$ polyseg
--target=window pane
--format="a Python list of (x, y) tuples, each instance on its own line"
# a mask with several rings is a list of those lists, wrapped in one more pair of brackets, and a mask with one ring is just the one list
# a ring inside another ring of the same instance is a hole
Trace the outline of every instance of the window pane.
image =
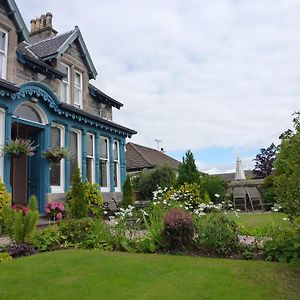
[(26, 104), (22, 104), (24, 105), (21, 105), (16, 109), (15, 114), (18, 117), (36, 122), (41, 123), (42, 123), (42, 121), (38, 112), (32, 107)]
[(70, 141), (70, 155), (71, 153), (70, 160), (70, 171), (71, 185), (73, 185), (73, 176), (75, 168), (75, 166), (78, 161), (78, 136), (76, 132), (71, 132)]
[(80, 90), (76, 88), (74, 90), (74, 103), (76, 104), (80, 104), (81, 100), (81, 90)]
[(56, 127), (51, 127), (51, 147), (58, 148), (62, 147), (61, 146), (61, 132), (60, 128)]
[(93, 183), (93, 159), (91, 158), (86, 158), (86, 173), (87, 181), (90, 181), (88, 182)]
[(50, 162), (50, 169), (51, 167), (50, 176), (50, 185), (53, 186), (60, 186), (60, 162)]
[(81, 87), (81, 75), (79, 73), (75, 73), (74, 83), (74, 87), (75, 86), (79, 88)]
[(0, 78), (3, 78), (4, 76), (3, 71), (4, 73), (4, 63), (5, 61), (4, 54), (0, 53)]
[(68, 82), (69, 82), (69, 67), (65, 65), (62, 65), (62, 72), (68, 76), (66, 77), (65, 78), (64, 76), (63, 81)]
[(87, 135), (87, 139), (86, 148), (87, 156), (92, 156), (93, 158), (93, 136), (89, 134)]
[(114, 147), (113, 151), (114, 159), (115, 160), (117, 161), (118, 159), (118, 143), (116, 142), (114, 142)]
[(62, 82), (61, 85), (61, 101), (66, 102), (68, 102), (68, 87), (67, 83)]
[(115, 187), (118, 187), (119, 186), (118, 177), (118, 168), (119, 164), (116, 162), (114, 162), (114, 181)]
[(108, 159), (108, 140), (104, 138), (101, 137), (100, 140), (100, 158)]
[(0, 50), (5, 51), (7, 50), (5, 48), (6, 44), (6, 33), (5, 33), (0, 30)]
[(108, 165), (107, 161), (103, 160), (100, 160), (99, 171), (100, 181), (99, 183), (101, 187), (106, 187), (108, 186), (108, 182), (107, 163)]

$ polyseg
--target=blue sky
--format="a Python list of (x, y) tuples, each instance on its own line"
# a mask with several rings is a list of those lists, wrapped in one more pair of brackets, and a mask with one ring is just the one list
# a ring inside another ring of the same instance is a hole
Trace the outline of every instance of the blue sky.
[(62, 1), (16, 0), (28, 26), (31, 19), (49, 11), (53, 13), (53, 26), (61, 33), (79, 26), (99, 75), (95, 84), (106, 93), (125, 104), (120, 111), (114, 111), (114, 121), (139, 131), (132, 141), (147, 146), (156, 148), (155, 139), (162, 139), (162, 148), (179, 160), (187, 149), (192, 149), (199, 167), (202, 171), (217, 172), (230, 171), (234, 169), (237, 154), (241, 157), (245, 168), (253, 168), (252, 160), (261, 147), (267, 147), (273, 142), (278, 142), (278, 135), (291, 126), (292, 112), (299, 110), (300, 96), (300, 0), (164, 0), (110, 0), (88, 0), (76, 2), (69, 0)]

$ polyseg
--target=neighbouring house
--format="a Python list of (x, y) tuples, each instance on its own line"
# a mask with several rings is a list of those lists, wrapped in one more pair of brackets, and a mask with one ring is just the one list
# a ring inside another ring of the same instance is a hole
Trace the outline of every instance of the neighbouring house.
[[(37, 146), (33, 156), (14, 157), (8, 154), (0, 156), (0, 175), (3, 179), (8, 191), (12, 193), (13, 204), (27, 204), (28, 196), (34, 194), (38, 197), (40, 213), (44, 210), (45, 204), (49, 201), (64, 199), (67, 191), (70, 189), (74, 167), (78, 163), (83, 179), (100, 185), (105, 199), (121, 197), (122, 186), (126, 176), (125, 145), (127, 139), (137, 132), (113, 122), (112, 112), (114, 108), (119, 109), (124, 105), (110, 97), (88, 82), (98, 75), (78, 26), (65, 33), (59, 34), (52, 26), (52, 14), (48, 13), (36, 19), (31, 20), (31, 28), (29, 32), (14, 0), (1, 0), (0, 5), (0, 148), (16, 138), (30, 140)], [(51, 161), (43, 157), (43, 152), (52, 148), (58, 149), (63, 147), (69, 149), (70, 155), (66, 158), (59, 161)]]
[[(229, 182), (234, 181), (235, 179), (236, 173), (220, 173), (218, 174), (214, 174), (212, 175), (217, 176), (223, 179), (224, 181)], [(250, 170), (245, 170), (244, 173), (245, 173), (245, 177), (250, 180), (254, 178), (254, 175), (252, 171)]]
[(173, 169), (173, 170), (177, 171), (179, 166), (180, 162), (171, 157), (167, 155), (162, 151), (140, 145), (130, 142), (126, 144), (126, 154), (127, 168), (127, 172), (132, 174), (140, 172), (146, 169), (151, 169), (155, 167), (160, 166), (166, 165)]

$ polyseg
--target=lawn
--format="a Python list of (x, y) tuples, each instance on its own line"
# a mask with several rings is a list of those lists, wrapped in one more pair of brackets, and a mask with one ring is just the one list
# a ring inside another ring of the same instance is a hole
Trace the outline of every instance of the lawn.
[(300, 267), (290, 265), (258, 261), (249, 261), (218, 259), (198, 257), (123, 253), (113, 252), (103, 252), (96, 250), (67, 250), (41, 254), (30, 257), (22, 258), (0, 264), (0, 299), (141, 299), (247, 299), (273, 299), (300, 299)]
[(246, 234), (253, 235), (261, 235), (269, 229), (274, 226), (275, 227), (285, 224), (289, 223), (289, 221), (285, 221), (282, 219), (287, 218), (287, 215), (283, 213), (275, 213), (267, 212), (265, 213), (238, 213), (238, 217), (234, 214), (228, 214), (227, 216), (236, 222), (239, 226), (243, 228), (242, 232)]

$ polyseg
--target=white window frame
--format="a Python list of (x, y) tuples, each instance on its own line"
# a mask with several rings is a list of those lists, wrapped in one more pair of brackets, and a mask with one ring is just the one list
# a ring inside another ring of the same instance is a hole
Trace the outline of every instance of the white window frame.
[[(104, 187), (100, 185), (101, 190), (101, 191), (105, 192), (109, 192), (110, 190), (110, 149), (109, 140), (107, 137), (103, 136), (101, 136), (99, 140), (100, 141), (99, 146), (99, 169), (100, 167), (100, 162), (101, 160), (105, 160), (107, 163), (106, 167), (107, 177), (107, 185), (108, 186)], [(100, 149), (101, 145), (101, 140), (104, 139), (108, 142), (106, 143), (107, 147), (107, 158), (101, 158), (101, 153)], [(100, 178), (100, 170), (99, 172), (99, 180)], [(100, 182), (98, 183), (100, 184)]]
[(2, 180), (2, 183), (4, 180), (4, 159), (3, 150), (5, 142), (5, 110), (2, 108), (0, 108), (0, 154), (1, 152), (0, 161), (0, 176)]
[(78, 150), (77, 148), (78, 154), (78, 166), (81, 172), (82, 172), (82, 134), (80, 130), (72, 128), (71, 131), (72, 132), (76, 133), (77, 135), (77, 142)]
[(4, 32), (6, 36), (5, 45), (5, 49), (4, 51), (0, 49), (0, 53), (5, 55), (4, 56), (4, 57), (2, 69), (2, 74), (0, 74), (0, 78), (2, 79), (6, 79), (7, 67), (7, 63), (8, 47), (8, 40), (9, 36), (8, 35), (8, 31), (7, 31), (0, 27), (0, 33), (2, 30), (3, 34)]
[[(92, 144), (93, 156), (86, 155), (86, 158), (84, 159), (88, 158), (92, 159), (92, 182), (90, 183), (95, 183), (95, 135), (92, 133), (87, 133), (87, 139), (88, 137), (88, 136), (92, 136), (92, 140), (93, 142)], [(87, 161), (86, 163), (86, 172), (87, 170)], [(87, 171), (86, 173), (86, 178), (87, 176)]]
[[(65, 189), (65, 159), (61, 159), (60, 164), (60, 185), (58, 186), (51, 186), (51, 192), (54, 193), (64, 193)], [(63, 125), (56, 123), (52, 123), (51, 125), (51, 129), (52, 127), (56, 127), (60, 129), (61, 131), (61, 142), (60, 140), (61, 145), (60, 146), (61, 148), (65, 146), (65, 128)]]
[[(71, 82), (71, 75), (70, 77), (71, 71), (71, 67), (68, 65), (64, 63), (60, 63), (66, 68), (67, 68), (67, 78), (63, 78), (61, 82), (60, 93), (60, 97), (61, 101), (66, 103), (70, 104), (70, 100)], [(67, 92), (67, 99), (64, 99), (62, 98), (64, 93), (63, 92), (63, 87), (66, 86)]]
[[(113, 159), (114, 164), (117, 163), (117, 174), (116, 174), (118, 185), (115, 185), (115, 181), (114, 183), (114, 187), (116, 192), (121, 192), (121, 184), (120, 180), (121, 176), (120, 175), (120, 144), (118, 140), (114, 140), (113, 143), (113, 150), (112, 148), (113, 154)], [(118, 159), (116, 160), (115, 161), (114, 154), (114, 148), (116, 144), (117, 146), (117, 155)], [(115, 178), (115, 173), (114, 176)], [(114, 169), (115, 171), (115, 168)]]
[[(74, 70), (73, 86), (74, 98), (74, 105), (80, 108), (82, 108), (83, 104), (83, 74), (77, 70)], [(80, 84), (78, 87), (75, 81), (76, 75), (77, 73), (80, 77)], [(79, 102), (75, 102), (75, 97), (76, 93), (74, 92), (77, 90), (79, 90)]]

